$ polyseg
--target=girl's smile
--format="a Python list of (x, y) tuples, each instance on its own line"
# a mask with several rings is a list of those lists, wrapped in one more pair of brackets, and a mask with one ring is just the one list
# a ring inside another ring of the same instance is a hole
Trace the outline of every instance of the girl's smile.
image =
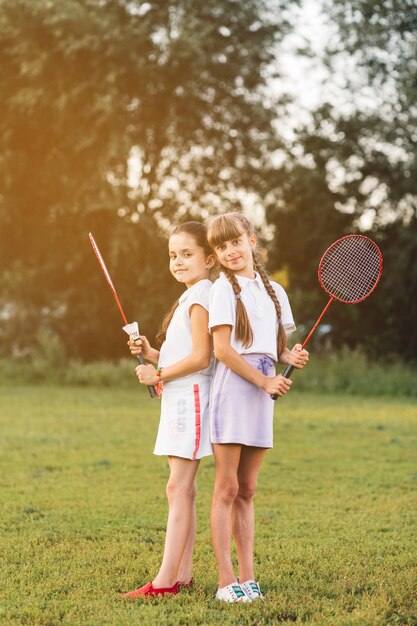
[(195, 238), (184, 232), (171, 235), (169, 242), (170, 272), (178, 282), (185, 283), (188, 288), (203, 279), (207, 279), (209, 270), (215, 261), (212, 257), (206, 257), (203, 248), (196, 244)]
[(243, 231), (237, 238), (225, 241), (215, 247), (215, 251), (219, 261), (222, 265), (229, 269), (238, 275), (254, 278), (253, 259), (252, 252), (255, 248), (256, 244), (256, 235), (249, 236)]

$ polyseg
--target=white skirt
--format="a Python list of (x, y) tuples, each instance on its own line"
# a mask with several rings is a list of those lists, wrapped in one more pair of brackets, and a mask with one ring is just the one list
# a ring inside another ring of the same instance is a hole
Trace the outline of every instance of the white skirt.
[(209, 401), (212, 376), (196, 374), (191, 376), (164, 383), (162, 398), (160, 422), (154, 451), (154, 455), (162, 455), (175, 456), (195, 460), (213, 454), (212, 446), (210, 442), (209, 407)]

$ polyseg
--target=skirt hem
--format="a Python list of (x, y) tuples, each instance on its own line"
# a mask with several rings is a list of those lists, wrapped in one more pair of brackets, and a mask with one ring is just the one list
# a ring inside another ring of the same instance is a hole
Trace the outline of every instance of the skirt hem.
[(269, 449), (273, 448), (273, 444), (269, 442), (253, 442), (245, 440), (245, 441), (240, 440), (236, 439), (232, 440), (229, 439), (225, 440), (218, 438), (215, 441), (212, 437), (212, 444), (237, 444), (252, 447), (266, 448)]
[(156, 456), (172, 456), (186, 459), (191, 460), (200, 460), (204, 457), (212, 456), (213, 455), (213, 451), (207, 452), (200, 455), (199, 453), (196, 457), (193, 457), (193, 455), (188, 456), (188, 455), (177, 453), (179, 452), (162, 452), (158, 451), (158, 452), (154, 451), (153, 454)]

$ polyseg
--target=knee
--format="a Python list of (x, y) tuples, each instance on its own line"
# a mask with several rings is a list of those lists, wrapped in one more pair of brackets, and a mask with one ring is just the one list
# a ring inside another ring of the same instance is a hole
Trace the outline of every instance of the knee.
[(231, 503), (235, 500), (238, 494), (239, 486), (237, 481), (223, 481), (216, 484), (214, 494), (216, 499), (220, 499), (224, 502)]
[(256, 481), (247, 481), (239, 483), (238, 495), (239, 498), (241, 498), (246, 501), (249, 501), (253, 499), (256, 492), (256, 488), (257, 486)]
[(166, 488), (166, 492), (167, 498), (169, 502), (179, 498), (183, 498), (188, 499), (194, 501), (196, 496), (196, 487), (195, 483), (191, 484), (192, 485), (182, 483), (171, 478), (168, 481)]

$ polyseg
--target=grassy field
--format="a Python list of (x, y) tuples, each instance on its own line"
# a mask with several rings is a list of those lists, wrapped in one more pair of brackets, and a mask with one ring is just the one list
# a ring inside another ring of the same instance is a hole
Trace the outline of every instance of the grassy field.
[(198, 514), (199, 526), (195, 557), (195, 588), (173, 598), (125, 604), (119, 594), (149, 580), (156, 571), (161, 557), (166, 515), (165, 491), (167, 460), (151, 455), (158, 421), (158, 402), (150, 400), (134, 382), (131, 388), (118, 389), (29, 386), (0, 388), (0, 455), (1, 548), (0, 625), (22, 624), (84, 626), (118, 625), (249, 625), (298, 623), (317, 626), (417, 624), (416, 492), (417, 480), (417, 400), (320, 395), (293, 392), (276, 404), (275, 447), (267, 456), (262, 469), (257, 497), (256, 564), (266, 600), (249, 605), (220, 605), (213, 600), (216, 587), (216, 570), (210, 541), (209, 506), (214, 474), (213, 459), (203, 460), (199, 473)]

